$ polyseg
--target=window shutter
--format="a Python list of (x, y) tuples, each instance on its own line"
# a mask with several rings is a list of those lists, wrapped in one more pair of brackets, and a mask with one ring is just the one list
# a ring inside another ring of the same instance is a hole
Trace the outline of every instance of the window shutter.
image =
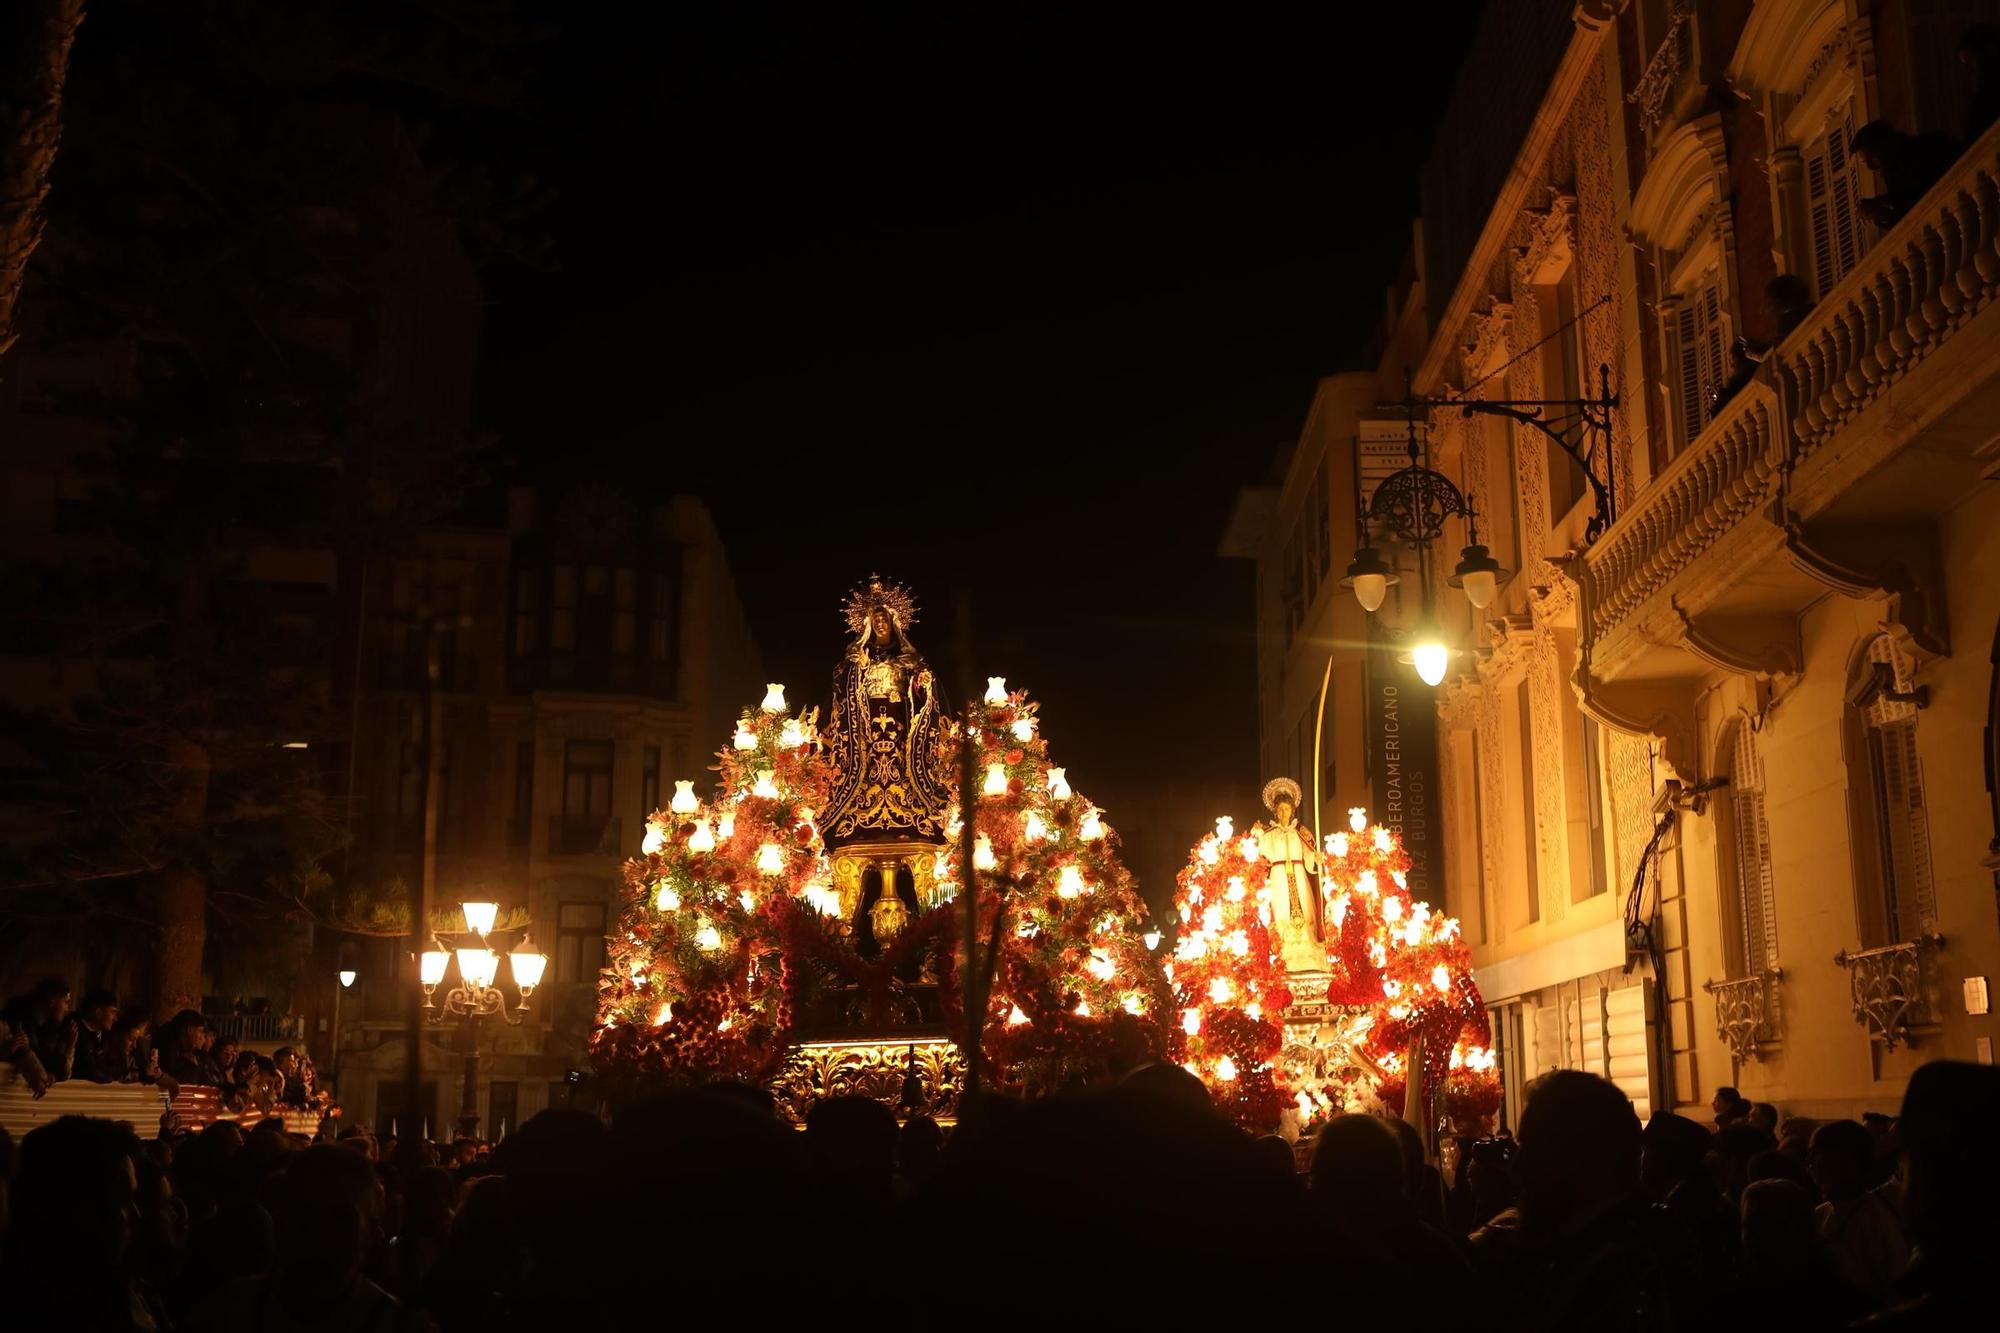
[(1822, 139), (1809, 146), (1805, 158), (1805, 168), (1815, 290), (1816, 296), (1823, 296), (1837, 281), (1833, 265), (1834, 251), (1833, 239), (1834, 225), (1831, 192), (1825, 143)]
[(1703, 421), (1703, 408), (1699, 362), (1700, 352), (1697, 311), (1691, 299), (1688, 304), (1683, 305), (1677, 316), (1679, 371), (1679, 393), (1683, 434), (1683, 447), (1698, 435)]
[(1735, 960), (1738, 976), (1755, 975), (1776, 966), (1775, 895), (1762, 768), (1754, 733), (1745, 725), (1738, 730), (1731, 773), (1730, 800), (1734, 817), (1739, 959)]
[(1836, 283), (1854, 270), (1859, 261), (1861, 249), (1855, 165), (1846, 147), (1853, 133), (1851, 109), (1831, 123), (1826, 136), (1829, 195)]
[(1719, 283), (1712, 280), (1702, 289), (1702, 306), (1704, 362), (1704, 382), (1702, 386), (1702, 401), (1705, 411), (1727, 378), (1727, 361), (1724, 345), (1724, 329), (1721, 317)]
[(1924, 796), (1916, 746), (1916, 720), (1914, 712), (1877, 724), (1882, 789), (1878, 797), (1891, 880), (1888, 904), (1893, 914), (1891, 934), (1897, 942), (1910, 940), (1927, 929), (1936, 917)]

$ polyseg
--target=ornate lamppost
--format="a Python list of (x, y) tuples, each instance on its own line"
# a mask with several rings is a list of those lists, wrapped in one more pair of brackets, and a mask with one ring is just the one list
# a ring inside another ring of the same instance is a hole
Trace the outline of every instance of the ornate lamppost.
[[(498, 905), (492, 902), (465, 902), (459, 906), (467, 928), (460, 932), (434, 932), (432, 948), (420, 956), (420, 976), (427, 1020), (435, 1025), (451, 1015), (467, 1020), (465, 1068), (458, 1126), (461, 1134), (471, 1138), (478, 1128), (477, 1085), (479, 1065), (478, 1022), (495, 1014), (510, 1026), (520, 1026), (528, 1013), (528, 999), (543, 978), (547, 956), (533, 949), (525, 931), (495, 930)], [(502, 990), (494, 984), (498, 973), (501, 947), (507, 946), (512, 979), (519, 994), (519, 1006), (510, 1007)], [(435, 995), (455, 960), (459, 978), (439, 1000)]]
[(1340, 583), (1351, 590), (1366, 613), (1375, 614), (1400, 575), (1375, 545), (1371, 530), (1409, 543), (1416, 551), (1422, 612), (1405, 657), (1426, 684), (1435, 687), (1445, 678), (1453, 652), (1445, 642), (1433, 606), (1433, 546), (1443, 535), (1448, 519), (1466, 519), (1468, 541), (1446, 583), (1461, 590), (1475, 610), (1485, 610), (1511, 575), (1480, 541), (1476, 508), (1450, 478), (1428, 465), (1427, 440), (1418, 425), (1418, 414), (1436, 408), (1455, 408), (1465, 416), (1498, 415), (1545, 436), (1577, 465), (1591, 489), (1595, 509), (1585, 532), (1585, 544), (1595, 541), (1616, 517), (1608, 444), (1618, 397), (1610, 388), (1608, 367), (1600, 367), (1600, 392), (1596, 397), (1572, 399), (1420, 399), (1410, 392), (1402, 403), (1408, 417), (1408, 464), (1381, 481), (1357, 514), (1360, 543)]

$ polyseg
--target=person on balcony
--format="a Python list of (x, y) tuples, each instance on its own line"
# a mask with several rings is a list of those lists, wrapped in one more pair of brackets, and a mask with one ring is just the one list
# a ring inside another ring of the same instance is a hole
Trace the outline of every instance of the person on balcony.
[(123, 1052), (115, 1047), (113, 1033), (120, 1012), (116, 998), (109, 990), (98, 989), (85, 994), (74, 1021), (71, 1077), (97, 1083), (120, 1082), (124, 1072)]
[(1890, 229), (1919, 202), (1931, 186), (1953, 165), (1960, 151), (1945, 135), (1934, 132), (1910, 136), (1880, 119), (1862, 126), (1853, 136), (1850, 150), (1885, 183), (1883, 193), (1860, 201), (1861, 210), (1879, 229)]
[(2000, 28), (1990, 24), (1976, 24), (1966, 29), (1958, 38), (1956, 48), (1959, 60), (1974, 72), (1974, 91), (1968, 107), (1964, 133), (1965, 144), (1969, 146), (2000, 118)]

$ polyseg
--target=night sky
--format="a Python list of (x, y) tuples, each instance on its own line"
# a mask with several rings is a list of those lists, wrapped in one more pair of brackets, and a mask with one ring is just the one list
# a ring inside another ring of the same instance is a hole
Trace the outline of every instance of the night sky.
[(1214, 554), (1238, 486), (1266, 479), (1301, 424), (1317, 376), (1356, 365), (1409, 237), (1417, 173), (1476, 4), (1279, 10), (1106, 16), (951, 5), (916, 14), (738, 5), (597, 11), (587, 29), (561, 31), (539, 89), (557, 205), (559, 271), (499, 288), (489, 320), (485, 415), (530, 474), (700, 494), (714, 509), (766, 667), (802, 702), (823, 696), (842, 637), (836, 610), (848, 586), (875, 570), (911, 583), (924, 609), (913, 639), (955, 686), (957, 602), (970, 597), (976, 676), (1002, 673), (1040, 698), (1053, 751), (1086, 793), (1146, 782), (1243, 785), (1257, 782), (1251, 566)]

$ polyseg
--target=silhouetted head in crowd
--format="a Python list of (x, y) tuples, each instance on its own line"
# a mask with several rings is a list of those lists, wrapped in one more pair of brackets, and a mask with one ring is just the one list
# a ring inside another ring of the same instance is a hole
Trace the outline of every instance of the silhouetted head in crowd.
[(1707, 1157), (1712, 1145), (1712, 1133), (1697, 1122), (1674, 1113), (1660, 1112), (1648, 1121), (1642, 1134), (1642, 1180), (1647, 1193), (1656, 1200), (1663, 1200), (1678, 1186), (1691, 1180), (1708, 1181)]
[(1812, 1135), (1807, 1162), (1810, 1177), (1824, 1198), (1836, 1202), (1851, 1198), (1868, 1188), (1875, 1140), (1862, 1125), (1852, 1120), (1834, 1120), (1820, 1126)]
[(28, 1308), (41, 1313), (50, 1294), (94, 1301), (100, 1292), (80, 1285), (88, 1274), (99, 1287), (114, 1286), (139, 1227), (136, 1164), (142, 1148), (130, 1129), (106, 1120), (65, 1115), (26, 1134), (21, 1141), (9, 1202), (11, 1219), (6, 1235), (5, 1264), (11, 1305), (26, 1289)]
[(1816, 1237), (1815, 1216), (1816, 1202), (1810, 1190), (1798, 1181), (1776, 1179), (1757, 1181), (1745, 1187), (1740, 1203), (1742, 1258), (1746, 1273), (1765, 1278), (1803, 1272), (1811, 1264)]
[(1906, 1158), (1905, 1221), (1911, 1237), (1928, 1261), (1971, 1275), (1990, 1264), (1993, 1250), (2000, 1241), (2000, 1159), (1992, 1147), (1993, 1126), (2000, 1123), (2000, 1067), (1943, 1061), (1923, 1065), (1911, 1076), (1896, 1127)]
[(1197, 1076), (1178, 1064), (1159, 1062), (1138, 1067), (1123, 1080), (1118, 1087), (1134, 1093), (1173, 1101), (1190, 1111), (1212, 1112), (1215, 1106), (1207, 1088)]
[(897, 1171), (912, 1187), (920, 1187), (928, 1183), (936, 1174), (941, 1164), (945, 1138), (943, 1130), (931, 1116), (912, 1115), (902, 1126), (897, 1145)]
[(1758, 1152), (1748, 1159), (1745, 1170), (1746, 1187), (1761, 1181), (1784, 1180), (1797, 1184), (1811, 1192), (1817, 1193), (1802, 1157), (1794, 1156), (1778, 1148)]
[(1354, 1235), (1409, 1212), (1407, 1160), (1401, 1139), (1390, 1121), (1373, 1116), (1352, 1113), (1335, 1116), (1320, 1130), (1311, 1165), (1312, 1202), (1316, 1210), (1342, 1234)]
[(813, 1105), (806, 1117), (805, 1144), (808, 1158), (821, 1180), (843, 1192), (851, 1203), (878, 1203), (887, 1200), (892, 1189), (900, 1131), (893, 1113), (879, 1101), (859, 1095), (825, 1099)]
[(1746, 1117), (1747, 1123), (1772, 1135), (1775, 1142), (1779, 1121), (1779, 1115), (1777, 1109), (1773, 1104), (1765, 1102), (1756, 1102), (1751, 1105)]
[(1641, 1133), (1639, 1122), (1627, 1096), (1608, 1080), (1580, 1071), (1556, 1070), (1529, 1083), (1520, 1122), (1517, 1167), (1521, 1184), (1521, 1206), (1524, 1224), (1536, 1229), (1559, 1228), (1578, 1214), (1633, 1195), (1640, 1187)]
[(332, 1297), (361, 1276), (372, 1251), (382, 1236), (383, 1190), (368, 1162), (332, 1147), (321, 1146), (294, 1154), (276, 1188), (277, 1278), (298, 1309), (308, 1300)]
[(1721, 1086), (1716, 1089), (1710, 1104), (1717, 1125), (1744, 1118), (1749, 1111), (1749, 1104), (1734, 1086)]

